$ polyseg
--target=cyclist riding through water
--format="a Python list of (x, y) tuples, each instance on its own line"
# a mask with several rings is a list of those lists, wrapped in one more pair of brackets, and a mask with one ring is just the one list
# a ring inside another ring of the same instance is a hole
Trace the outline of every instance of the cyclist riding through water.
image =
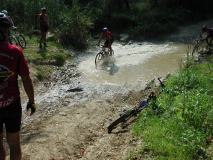
[(99, 45), (102, 38), (106, 39), (105, 40), (104, 45), (104, 47), (108, 47), (111, 55), (112, 50), (112, 47), (111, 46), (114, 41), (114, 37), (112, 33), (109, 31), (107, 27), (105, 27), (103, 28), (98, 41), (98, 45)]
[[(202, 27), (202, 31), (201, 36), (205, 31), (207, 33), (206, 37), (201, 40), (204, 41), (205, 40), (206, 41), (208, 46), (210, 47), (211, 43), (212, 45), (213, 35), (213, 28), (207, 27), (205, 25)], [(209, 40), (210, 38), (210, 42)]]

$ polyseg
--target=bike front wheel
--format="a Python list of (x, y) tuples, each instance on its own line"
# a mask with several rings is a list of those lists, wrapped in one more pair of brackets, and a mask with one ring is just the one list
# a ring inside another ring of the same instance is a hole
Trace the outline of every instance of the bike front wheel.
[(109, 55), (110, 56), (114, 56), (114, 50), (112, 50)]
[(101, 63), (102, 60), (103, 62), (104, 57), (102, 52), (100, 52), (96, 55), (95, 59), (95, 63), (96, 67), (99, 63)]
[(19, 44), (23, 49), (26, 48), (26, 42), (25, 38), (21, 35), (19, 35), (18, 38), (18, 42)]

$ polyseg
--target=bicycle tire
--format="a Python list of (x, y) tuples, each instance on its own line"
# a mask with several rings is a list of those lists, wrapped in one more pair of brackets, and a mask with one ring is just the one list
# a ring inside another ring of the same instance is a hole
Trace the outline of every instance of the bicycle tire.
[(132, 117), (137, 115), (142, 109), (140, 110), (139, 111), (137, 107), (136, 109), (133, 109), (126, 112), (117, 119), (107, 127), (108, 131), (108, 134), (110, 134), (112, 130), (113, 130), (115, 126), (122, 122), (124, 122), (131, 118)]
[(131, 115), (127, 115), (126, 113), (124, 114), (117, 119), (107, 127), (108, 131), (108, 134), (110, 134), (114, 127), (120, 123), (126, 120), (126, 118), (130, 116)]
[(103, 54), (104, 53), (100, 52), (96, 55), (95, 60), (95, 65), (97, 66), (100, 61), (103, 60), (104, 56), (103, 58)]
[(147, 104), (147, 100), (142, 100), (144, 101), (141, 101), (138, 108), (132, 109), (128, 111), (127, 111), (116, 120), (107, 127), (108, 131), (108, 134), (110, 134), (114, 127), (120, 123), (121, 122), (127, 121), (129, 119), (134, 116), (138, 116), (136, 115), (139, 114), (143, 109), (147, 107), (148, 103)]
[(26, 48), (26, 41), (24, 37), (22, 36), (24, 35), (18, 35), (18, 42), (22, 49), (23, 47), (23, 49)]

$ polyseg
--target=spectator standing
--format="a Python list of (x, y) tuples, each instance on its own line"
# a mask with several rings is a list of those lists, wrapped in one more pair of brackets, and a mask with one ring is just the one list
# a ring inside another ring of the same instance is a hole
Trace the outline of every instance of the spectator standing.
[(39, 43), (40, 43), (39, 48), (42, 48), (42, 42), (44, 43), (44, 47), (48, 47), (46, 43), (46, 36), (49, 26), (48, 21), (48, 17), (46, 13), (46, 9), (44, 6), (42, 9), (41, 7), (42, 14), (41, 12), (38, 16), (38, 19), (40, 26), (41, 35)]

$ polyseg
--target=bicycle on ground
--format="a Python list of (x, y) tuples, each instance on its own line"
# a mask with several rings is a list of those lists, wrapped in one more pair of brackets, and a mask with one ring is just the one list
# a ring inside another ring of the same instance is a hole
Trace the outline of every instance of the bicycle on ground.
[(160, 83), (160, 87), (162, 87), (162, 90), (158, 93), (157, 93), (153, 91), (148, 95), (147, 99), (142, 100), (139, 104), (138, 107), (136, 107), (132, 109), (125, 111), (121, 114), (120, 113), (120, 117), (113, 122), (107, 127), (108, 131), (108, 134), (110, 134), (113, 129), (120, 123), (124, 123), (129, 119), (134, 116), (137, 116), (142, 110), (146, 108), (151, 100), (156, 100), (156, 96), (160, 94), (165, 90), (168, 92), (168, 90), (165, 86), (163, 82), (162, 82), (160, 77), (158, 78), (157, 78)]
[(109, 51), (108, 47), (102, 45), (101, 47), (100, 45), (101, 51), (98, 53), (97, 54), (95, 58), (95, 64), (96, 66), (102, 63), (105, 59), (114, 55), (114, 50), (110, 51), (112, 52)]
[(16, 33), (17, 27), (13, 27), (12, 29), (12, 33), (11, 30), (9, 34), (8, 40), (10, 44), (13, 44), (18, 46), (19, 45), (22, 49), (26, 48), (26, 41), (23, 35), (21, 34)]

